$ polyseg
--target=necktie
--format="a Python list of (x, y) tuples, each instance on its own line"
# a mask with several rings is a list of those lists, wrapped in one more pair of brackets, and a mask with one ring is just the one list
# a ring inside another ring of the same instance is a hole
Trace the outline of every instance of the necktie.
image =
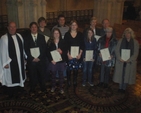
[(37, 43), (37, 37), (35, 35), (34, 38), (35, 46)]

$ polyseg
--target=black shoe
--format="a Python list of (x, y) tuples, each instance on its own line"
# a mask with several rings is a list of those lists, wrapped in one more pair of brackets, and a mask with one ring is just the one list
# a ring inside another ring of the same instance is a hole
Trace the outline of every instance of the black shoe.
[(103, 82), (100, 82), (98, 85), (98, 87), (103, 87)]
[(108, 84), (105, 83), (104, 86), (104, 88), (108, 88)]
[(123, 88), (122, 91), (123, 95), (125, 92), (125, 90)]
[(31, 89), (30, 88), (29, 93), (35, 93), (35, 89)]
[(77, 87), (77, 84), (73, 84), (74, 87)]
[(122, 89), (118, 89), (118, 92), (121, 93), (122, 91)]
[(119, 94), (120, 93), (123, 93), (124, 95), (125, 91), (126, 90), (121, 89), (118, 89)]
[(13, 99), (14, 97), (14, 95), (13, 94), (9, 94), (7, 99)]
[(72, 86), (71, 85), (71, 82), (69, 82), (71, 81), (67, 82), (68, 87)]

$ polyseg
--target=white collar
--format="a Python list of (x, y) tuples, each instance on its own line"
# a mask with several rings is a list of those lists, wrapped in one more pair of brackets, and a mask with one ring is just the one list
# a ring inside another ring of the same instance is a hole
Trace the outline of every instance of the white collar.
[(31, 32), (32, 37), (37, 37), (37, 32), (36, 34), (32, 34)]

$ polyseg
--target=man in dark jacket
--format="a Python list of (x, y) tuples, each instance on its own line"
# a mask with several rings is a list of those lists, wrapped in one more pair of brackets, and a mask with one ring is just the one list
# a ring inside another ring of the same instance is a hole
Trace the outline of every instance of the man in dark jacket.
[(46, 63), (45, 65), (46, 61), (45, 62), (46, 58), (46, 46), (45, 37), (37, 32), (38, 30), (38, 26), (36, 22), (31, 22), (29, 26), (31, 31), (31, 32), (25, 39), (25, 51), (27, 55), (27, 62), (29, 69), (30, 77), (29, 75), (30, 81), (30, 91), (33, 92), (35, 91), (35, 88), (36, 86), (38, 80), (40, 85), (41, 91), (45, 91), (45, 78), (44, 80), (45, 75)]

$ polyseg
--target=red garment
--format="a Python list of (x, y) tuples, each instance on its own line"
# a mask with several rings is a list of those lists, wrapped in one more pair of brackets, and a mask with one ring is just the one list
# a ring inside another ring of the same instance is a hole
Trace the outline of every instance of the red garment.
[(110, 47), (109, 46), (109, 44), (110, 38), (106, 37), (105, 49), (106, 48)]
[[(109, 46), (109, 44), (110, 38), (106, 37), (105, 49), (106, 48), (110, 47)], [(107, 62), (105, 61), (102, 63), (105, 64)]]

